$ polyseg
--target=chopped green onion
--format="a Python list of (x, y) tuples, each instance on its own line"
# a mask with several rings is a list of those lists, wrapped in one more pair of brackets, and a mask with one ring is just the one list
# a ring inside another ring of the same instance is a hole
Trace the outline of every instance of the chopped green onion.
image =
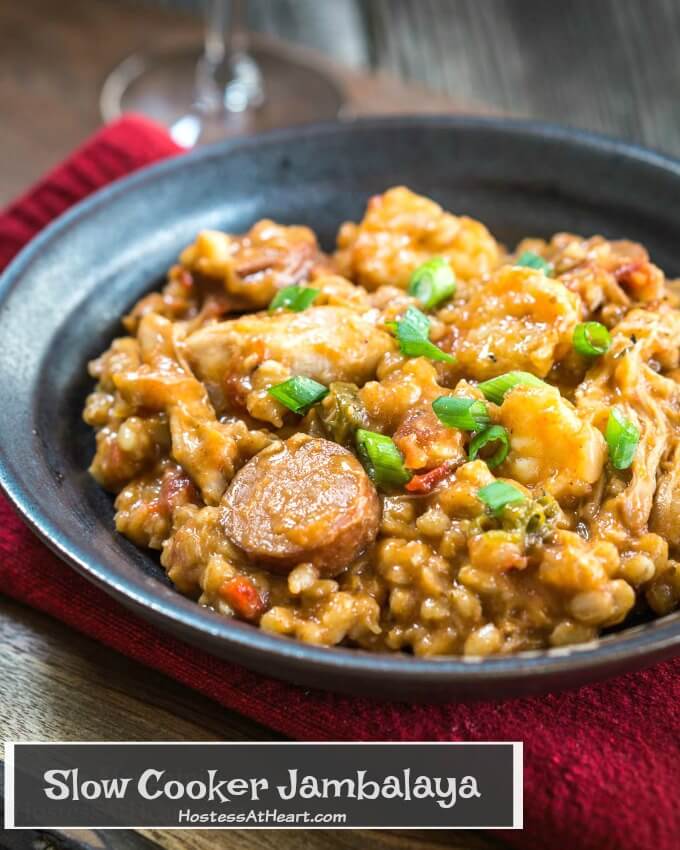
[(310, 306), (321, 290), (315, 288), (292, 285), (283, 288), (278, 291), (270, 303), (268, 309), (270, 313), (277, 309), (282, 308), (295, 312), (299, 312), (304, 310)]
[(593, 321), (577, 324), (574, 330), (572, 339), (574, 350), (579, 354), (586, 356), (598, 356), (604, 354), (608, 350), (611, 345), (611, 336), (607, 328), (599, 322)]
[(389, 327), (394, 330), (400, 345), (400, 352), (409, 357), (424, 356), (432, 360), (450, 363), (454, 362), (454, 358), (449, 354), (443, 351), (429, 340), (430, 319), (414, 306), (409, 306), (404, 316), (395, 323), (390, 323)]
[(390, 437), (362, 429), (358, 429), (355, 438), (358, 455), (368, 475), (378, 488), (385, 490), (390, 490), (404, 485), (411, 479), (411, 473), (404, 467), (403, 456), (394, 442)]
[(512, 371), (480, 383), (478, 387), (483, 393), (488, 400), (497, 404), (501, 404), (505, 395), (509, 390), (518, 385), (539, 386), (546, 386), (545, 382), (530, 373), (521, 371)]
[(305, 413), (309, 407), (323, 399), (328, 393), (328, 389), (323, 385), (310, 378), (303, 376), (297, 376), (269, 388), (267, 393), (293, 412), (300, 414)]
[(507, 505), (523, 502), (527, 499), (524, 494), (516, 487), (504, 481), (496, 480), (482, 488), (478, 491), (477, 496), (490, 510), (494, 515), (499, 515)]
[(453, 296), (456, 290), (456, 280), (455, 275), (448, 262), (440, 257), (435, 257), (422, 264), (413, 273), (408, 284), (408, 293), (419, 300), (425, 310), (431, 309), (443, 301)]
[(619, 470), (627, 469), (632, 464), (640, 438), (639, 428), (629, 419), (625, 417), (620, 409), (616, 406), (611, 409), (605, 431), (605, 437), (608, 447), (610, 460), (613, 467)]
[(489, 468), (494, 468), (502, 463), (506, 458), (509, 452), (510, 446), (509, 436), (507, 430), (503, 427), (498, 425), (494, 425), (487, 428), (474, 436), (470, 443), (468, 457), (471, 461), (476, 459), (481, 449), (489, 444), (498, 443), (499, 447), (494, 454), (487, 458), (483, 458), (487, 464)]
[(479, 399), (445, 396), (441, 396), (432, 403), (432, 407), (439, 420), (447, 426), (467, 431), (478, 431), (487, 427), (491, 422), (486, 404)]
[(525, 251), (519, 256), (515, 262), (515, 265), (534, 269), (542, 271), (546, 276), (553, 276), (553, 268), (552, 264), (545, 260), (539, 255), (532, 251)]

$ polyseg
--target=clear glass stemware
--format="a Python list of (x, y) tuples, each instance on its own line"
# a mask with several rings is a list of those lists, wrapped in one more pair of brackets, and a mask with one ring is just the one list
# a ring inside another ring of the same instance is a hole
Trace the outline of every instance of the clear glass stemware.
[(100, 98), (101, 115), (108, 122), (128, 111), (140, 112), (166, 125), (176, 142), (187, 147), (214, 141), (224, 137), (284, 126), (337, 117), (344, 100), (338, 82), (290, 49), (250, 46), (245, 22), (246, 4), (243, 0), (206, 0), (203, 45), (175, 45), (129, 56), (112, 71), (104, 83)]

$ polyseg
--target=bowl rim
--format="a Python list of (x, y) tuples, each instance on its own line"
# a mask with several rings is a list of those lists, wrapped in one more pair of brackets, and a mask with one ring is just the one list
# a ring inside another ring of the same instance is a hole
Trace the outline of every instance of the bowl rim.
[[(246, 655), (285, 662), (329, 674), (354, 674), (377, 683), (402, 677), (405, 683), (457, 685), (511, 683), (521, 676), (538, 680), (571, 675), (606, 676), (617, 663), (641, 666), (648, 657), (651, 662), (680, 651), (680, 615), (673, 614), (586, 643), (484, 658), (456, 656), (425, 658), (398, 653), (375, 653), (353, 648), (317, 646), (286, 637), (270, 634), (258, 628), (226, 618), (173, 591), (172, 601), (153, 594), (136, 582), (111, 571), (106, 562), (85, 557), (75, 536), (45, 515), (36, 496), (32, 495), (12, 468), (6, 453), (12, 448), (0, 445), (0, 487), (26, 524), (62, 560), (113, 597), (169, 633), (175, 625), (187, 641), (216, 655), (215, 646), (238, 650), (240, 664)], [(246, 150), (302, 138), (318, 138), (337, 133), (369, 132), (389, 128), (439, 127), (453, 131), (478, 131), (540, 138), (650, 165), (680, 178), (680, 161), (657, 151), (594, 132), (531, 120), (442, 114), (375, 117), (310, 124), (227, 140), (152, 164), (99, 189), (51, 222), (16, 255), (0, 276), (0, 313), (5, 298), (20, 282), (31, 261), (51, 244), (100, 208), (180, 170), (210, 159), (223, 157), (236, 150)]]

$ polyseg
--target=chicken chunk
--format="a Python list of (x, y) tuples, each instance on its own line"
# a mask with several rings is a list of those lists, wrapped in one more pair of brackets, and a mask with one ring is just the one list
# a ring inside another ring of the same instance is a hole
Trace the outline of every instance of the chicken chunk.
[[(142, 361), (136, 368), (117, 371), (112, 375), (112, 383), (123, 401), (136, 411), (166, 416), (169, 427), (172, 457), (189, 475), (208, 504), (217, 504), (238, 466), (268, 443), (268, 437), (258, 432), (250, 432), (244, 422), (219, 423), (203, 385), (175, 359), (175, 348), (171, 322), (153, 313), (141, 318), (138, 331), (139, 349)], [(121, 431), (129, 432), (138, 417), (132, 417), (118, 430), (117, 445), (121, 443)], [(124, 446), (133, 442), (131, 435), (124, 442)]]
[(570, 288), (580, 292), (586, 301), (591, 300), (581, 286), (594, 279), (601, 283), (603, 296), (597, 306), (605, 302), (624, 306), (632, 301), (648, 302), (663, 299), (665, 292), (665, 278), (663, 272), (651, 262), (647, 251), (641, 244), (625, 240), (608, 240), (601, 236), (594, 236), (587, 239), (567, 233), (555, 234), (547, 247), (547, 257), (554, 264), (556, 273)]
[(374, 487), (357, 459), (347, 450), (333, 442), (297, 434), (284, 443), (273, 444), (244, 466), (231, 483), (222, 502), (222, 521), (228, 537), (254, 561), (276, 572), (288, 572), (295, 564), (310, 563), (324, 575), (334, 575), (346, 568), (377, 536), (381, 506)]
[(643, 533), (650, 522), (655, 530), (664, 529), (664, 533), (672, 534), (673, 490), (673, 464), (667, 464), (673, 452), (680, 423), (680, 386), (673, 377), (678, 360), (678, 335), (680, 331), (677, 314), (661, 305), (656, 313), (634, 307), (612, 331), (611, 349), (591, 367), (575, 394), (580, 415), (604, 429), (611, 407), (616, 404), (638, 429), (640, 436), (625, 485), (601, 506), (599, 523), (622, 521), (627, 530), (637, 535)]
[(553, 364), (570, 352), (573, 329), (580, 319), (581, 301), (563, 285), (537, 270), (515, 266), (505, 266), (486, 283), (478, 287), (466, 303), (443, 311), (439, 316), (452, 326), (453, 338), (452, 351), (466, 377), (484, 380), (514, 369), (525, 370), (544, 378)]
[(674, 547), (680, 546), (680, 447), (676, 444), (666, 464), (661, 465), (659, 471), (658, 482), (649, 524), (650, 529), (663, 537)]
[(420, 265), (434, 256), (445, 257), (459, 278), (466, 280), (481, 276), (497, 266), (500, 256), (499, 247), (485, 226), (479, 222), (466, 216), (458, 217), (442, 209), (438, 204), (403, 187), (396, 187), (370, 199), (364, 218), (359, 224), (349, 222), (344, 224), (338, 234), (336, 261), (342, 274), (372, 291), (383, 285), (394, 285), (406, 290), (411, 273)]
[(320, 249), (313, 231), (303, 226), (284, 226), (265, 219), (258, 222), (244, 236), (233, 236), (223, 232), (208, 230), (201, 232), (194, 243), (185, 249), (180, 257), (182, 266), (191, 273), (222, 280), (227, 293), (233, 297), (235, 306), (257, 309), (267, 306), (278, 289), (310, 279), (315, 269), (326, 271), (330, 269), (330, 263)]
[(500, 421), (508, 429), (510, 436), (510, 453), (499, 471), (527, 486), (541, 485), (559, 501), (587, 495), (602, 473), (606, 457), (606, 445), (600, 430), (580, 418), (574, 406), (560, 395), (559, 390), (546, 384), (544, 388), (518, 385), (507, 394), (500, 409)]
[(377, 328), (352, 309), (336, 306), (318, 306), (298, 313), (284, 312), (251, 315), (206, 327), (189, 336), (184, 345), (188, 359), (197, 374), (209, 386), (214, 403), (221, 409), (229, 400), (229, 395), (250, 387), (252, 374), (264, 361), (273, 361), (287, 368), (289, 374), (304, 375), (327, 385), (336, 380), (363, 384), (372, 377), (383, 355), (396, 347), (389, 334)]

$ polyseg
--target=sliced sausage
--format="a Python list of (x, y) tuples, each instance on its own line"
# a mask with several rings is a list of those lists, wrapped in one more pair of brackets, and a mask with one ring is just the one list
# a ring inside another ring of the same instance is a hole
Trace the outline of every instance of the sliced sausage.
[(250, 460), (234, 477), (222, 501), (222, 519), (227, 535), (251, 560), (276, 572), (285, 573), (299, 563), (310, 562), (325, 576), (335, 575), (348, 566), (376, 537), (380, 518), (380, 503), (374, 487), (361, 465), (349, 451), (335, 443), (297, 433), (284, 443), (273, 444)]

